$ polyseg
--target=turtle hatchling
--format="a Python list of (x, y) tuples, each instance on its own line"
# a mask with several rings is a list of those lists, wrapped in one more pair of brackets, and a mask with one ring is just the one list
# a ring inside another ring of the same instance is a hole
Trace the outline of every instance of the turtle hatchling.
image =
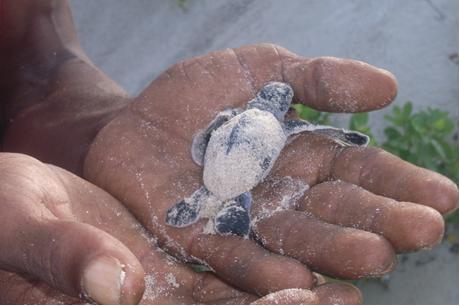
[(293, 90), (288, 84), (277, 82), (270, 82), (263, 87), (256, 97), (248, 102), (245, 109), (229, 109), (219, 113), (206, 129), (202, 130), (194, 136), (191, 149), (194, 162), (203, 167), (203, 185), (189, 197), (176, 204), (167, 211), (166, 223), (175, 227), (184, 227), (194, 223), (201, 218), (208, 218), (212, 223), (214, 231), (222, 235), (232, 234), (246, 237), (250, 232), (250, 208), (252, 199), (250, 191), (261, 182), (268, 175), (280, 153), (285, 146), (289, 136), (307, 131), (327, 135), (337, 142), (344, 146), (366, 146), (369, 141), (369, 137), (361, 133), (327, 126), (315, 125), (303, 120), (285, 120), (285, 116), (290, 107), (293, 96)]

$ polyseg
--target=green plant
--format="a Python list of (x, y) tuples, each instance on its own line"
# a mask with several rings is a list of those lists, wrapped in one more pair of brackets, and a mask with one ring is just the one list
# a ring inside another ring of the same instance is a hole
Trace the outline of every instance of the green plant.
[(450, 138), (455, 129), (455, 124), (447, 112), (432, 108), (414, 113), (412, 103), (408, 102), (402, 107), (395, 106), (391, 114), (384, 117), (391, 125), (385, 128), (384, 132), (387, 138), (382, 147), (388, 151), (399, 156), (403, 159), (415, 164), (435, 171), (444, 174), (459, 183), (459, 147), (451, 143)]
[[(450, 118), (448, 112), (433, 108), (413, 113), (412, 102), (408, 102), (402, 107), (395, 106), (391, 115), (386, 115), (385, 118), (391, 125), (385, 128), (384, 132), (387, 139), (381, 146), (386, 150), (401, 157), (403, 159), (415, 164), (435, 171), (441, 173), (459, 183), (459, 145), (452, 142), (451, 137), (456, 128), (454, 121)], [(459, 223), (459, 210), (445, 217), (447, 222)]]
[(295, 104), (291, 107), (293, 107), (301, 118), (308, 121), (318, 124), (326, 125), (330, 124), (329, 118), (331, 113), (321, 112), (305, 106), (301, 104)]

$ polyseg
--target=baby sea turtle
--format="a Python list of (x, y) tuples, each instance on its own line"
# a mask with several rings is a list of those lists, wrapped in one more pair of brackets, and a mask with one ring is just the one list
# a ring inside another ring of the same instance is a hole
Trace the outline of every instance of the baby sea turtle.
[(166, 223), (175, 227), (184, 227), (194, 223), (201, 218), (209, 218), (213, 223), (214, 230), (220, 234), (233, 234), (246, 237), (250, 231), (250, 216), (251, 196), (250, 191), (267, 176), (285, 145), (289, 136), (306, 131), (325, 134), (344, 146), (364, 146), (368, 144), (370, 138), (362, 133), (327, 126), (315, 125), (303, 120), (284, 120), (285, 115), (289, 109), (293, 98), (293, 91), (289, 84), (277, 82), (270, 82), (264, 86), (254, 99), (250, 100), (245, 109), (230, 109), (220, 112), (207, 128), (194, 136), (192, 147), (192, 158), (199, 165), (203, 166), (203, 179), (204, 185), (187, 198), (176, 204), (167, 211)]

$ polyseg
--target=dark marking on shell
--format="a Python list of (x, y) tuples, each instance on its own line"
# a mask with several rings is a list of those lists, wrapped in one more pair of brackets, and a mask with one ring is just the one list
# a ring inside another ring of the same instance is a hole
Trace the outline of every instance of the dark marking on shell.
[(227, 109), (217, 114), (217, 115), (207, 127), (205, 130), (201, 131), (194, 135), (192, 144), (191, 153), (193, 161), (198, 165), (202, 166), (206, 150), (211, 137), (212, 133), (242, 111), (240, 110), (242, 109), (236, 108), (234, 109)]
[(243, 130), (248, 124), (251, 119), (243, 114), (242, 114), (238, 122), (234, 127), (231, 132), (228, 138), (227, 144), (226, 155), (228, 155), (234, 146), (239, 144), (245, 140), (242, 136), (241, 138), (241, 133)]

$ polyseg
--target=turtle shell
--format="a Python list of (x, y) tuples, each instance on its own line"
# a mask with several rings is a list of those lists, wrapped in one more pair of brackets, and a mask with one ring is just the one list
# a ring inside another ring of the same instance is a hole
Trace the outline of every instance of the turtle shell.
[(250, 190), (260, 183), (269, 172), (284, 146), (287, 138), (279, 121), (269, 112), (256, 109), (249, 109), (231, 119), (213, 132), (211, 136), (205, 153), (203, 178), (205, 187), (222, 201), (230, 199)]

